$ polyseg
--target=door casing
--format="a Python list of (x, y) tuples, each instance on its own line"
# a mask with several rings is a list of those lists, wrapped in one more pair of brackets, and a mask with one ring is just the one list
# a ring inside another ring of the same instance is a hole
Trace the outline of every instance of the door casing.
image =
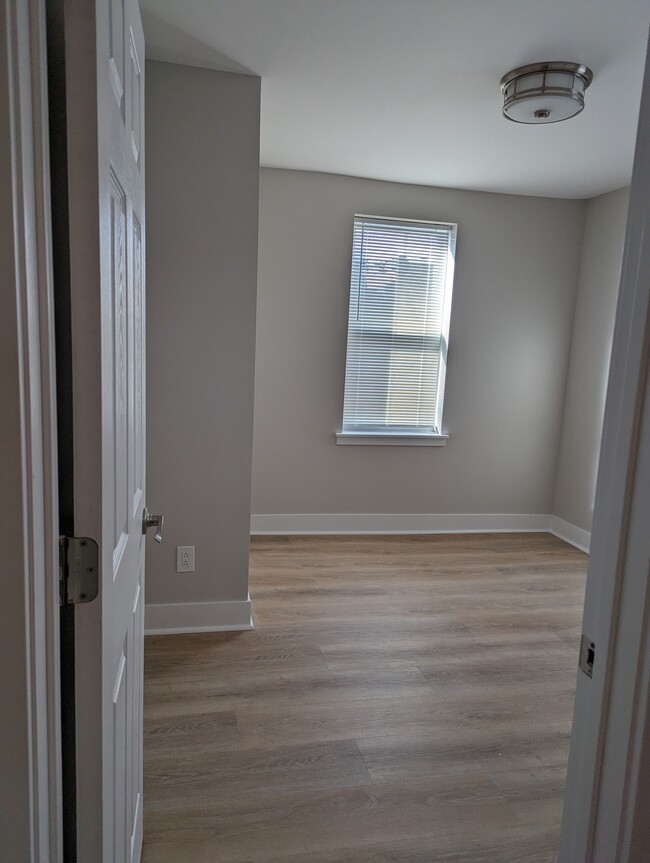
[(52, 290), (49, 169), (44, 4), (38, 0), (5, 0), (0, 9), (0, 268), (3, 302), (0, 318), (0, 367), (2, 371), (2, 409), (0, 413), (0, 442), (3, 466), (0, 487), (0, 522), (3, 527), (3, 577), (0, 636), (0, 702), (2, 706), (2, 738), (0, 742), (0, 859), (9, 863), (62, 863), (61, 751), (59, 697), (58, 568), (58, 534), (53, 297)]
[[(650, 501), (647, 466), (643, 457), (650, 427), (644, 416), (650, 409), (647, 382), (650, 342), (650, 63), (646, 62), (614, 335), (598, 475), (583, 625), (583, 632), (596, 644), (592, 679), (578, 672), (559, 861), (565, 863), (633, 863), (650, 857), (630, 856), (637, 799), (634, 791), (644, 770), (650, 770), (650, 764), (641, 757), (644, 729), (650, 721), (647, 683), (650, 667), (650, 598), (648, 581)], [(646, 525), (645, 532), (636, 529), (639, 522)]]

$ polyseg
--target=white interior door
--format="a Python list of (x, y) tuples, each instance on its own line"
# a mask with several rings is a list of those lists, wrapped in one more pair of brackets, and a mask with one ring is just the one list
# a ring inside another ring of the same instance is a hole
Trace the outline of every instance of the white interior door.
[(99, 543), (100, 587), (96, 601), (75, 608), (76, 771), (78, 860), (89, 863), (139, 861), (142, 841), (142, 700), (143, 672), (144, 540), (142, 528), (145, 498), (145, 355), (143, 101), (144, 42), (137, 0), (68, 0), (64, 7), (67, 118), (74, 467), (74, 534), (91, 537)]

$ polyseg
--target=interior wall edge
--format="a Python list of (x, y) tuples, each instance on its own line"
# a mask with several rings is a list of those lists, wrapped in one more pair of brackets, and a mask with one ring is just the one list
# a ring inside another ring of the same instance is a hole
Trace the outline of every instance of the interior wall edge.
[[(165, 538), (162, 544), (151, 543), (147, 551), (147, 597), (153, 604), (178, 605), (181, 619), (194, 602), (206, 608), (211, 602), (245, 598), (248, 591), (248, 562), (252, 459), (258, 223), (260, 78), (147, 60), (146, 67), (147, 259), (147, 505), (165, 516)], [(175, 549), (179, 546), (195, 546), (197, 566), (191, 578), (178, 578)], [(191, 622), (193, 626), (221, 626), (218, 618)]]

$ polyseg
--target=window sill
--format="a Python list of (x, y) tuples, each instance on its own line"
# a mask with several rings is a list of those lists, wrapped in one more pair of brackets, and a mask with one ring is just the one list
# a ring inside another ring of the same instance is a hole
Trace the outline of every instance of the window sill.
[(438, 447), (446, 445), (449, 435), (443, 434), (418, 435), (398, 434), (380, 434), (348, 433), (336, 433), (336, 445), (358, 445), (381, 446), (434, 446)]

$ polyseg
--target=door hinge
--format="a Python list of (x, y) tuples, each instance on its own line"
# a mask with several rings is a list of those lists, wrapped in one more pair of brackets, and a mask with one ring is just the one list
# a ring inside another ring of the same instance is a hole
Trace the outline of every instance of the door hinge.
[(595, 643), (587, 635), (582, 634), (580, 646), (579, 663), (579, 667), (589, 678), (593, 678), (593, 671), (595, 655)]
[(61, 536), (59, 540), (59, 571), (60, 605), (86, 603), (95, 599), (98, 593), (98, 545), (93, 539), (85, 537), (73, 537)]

